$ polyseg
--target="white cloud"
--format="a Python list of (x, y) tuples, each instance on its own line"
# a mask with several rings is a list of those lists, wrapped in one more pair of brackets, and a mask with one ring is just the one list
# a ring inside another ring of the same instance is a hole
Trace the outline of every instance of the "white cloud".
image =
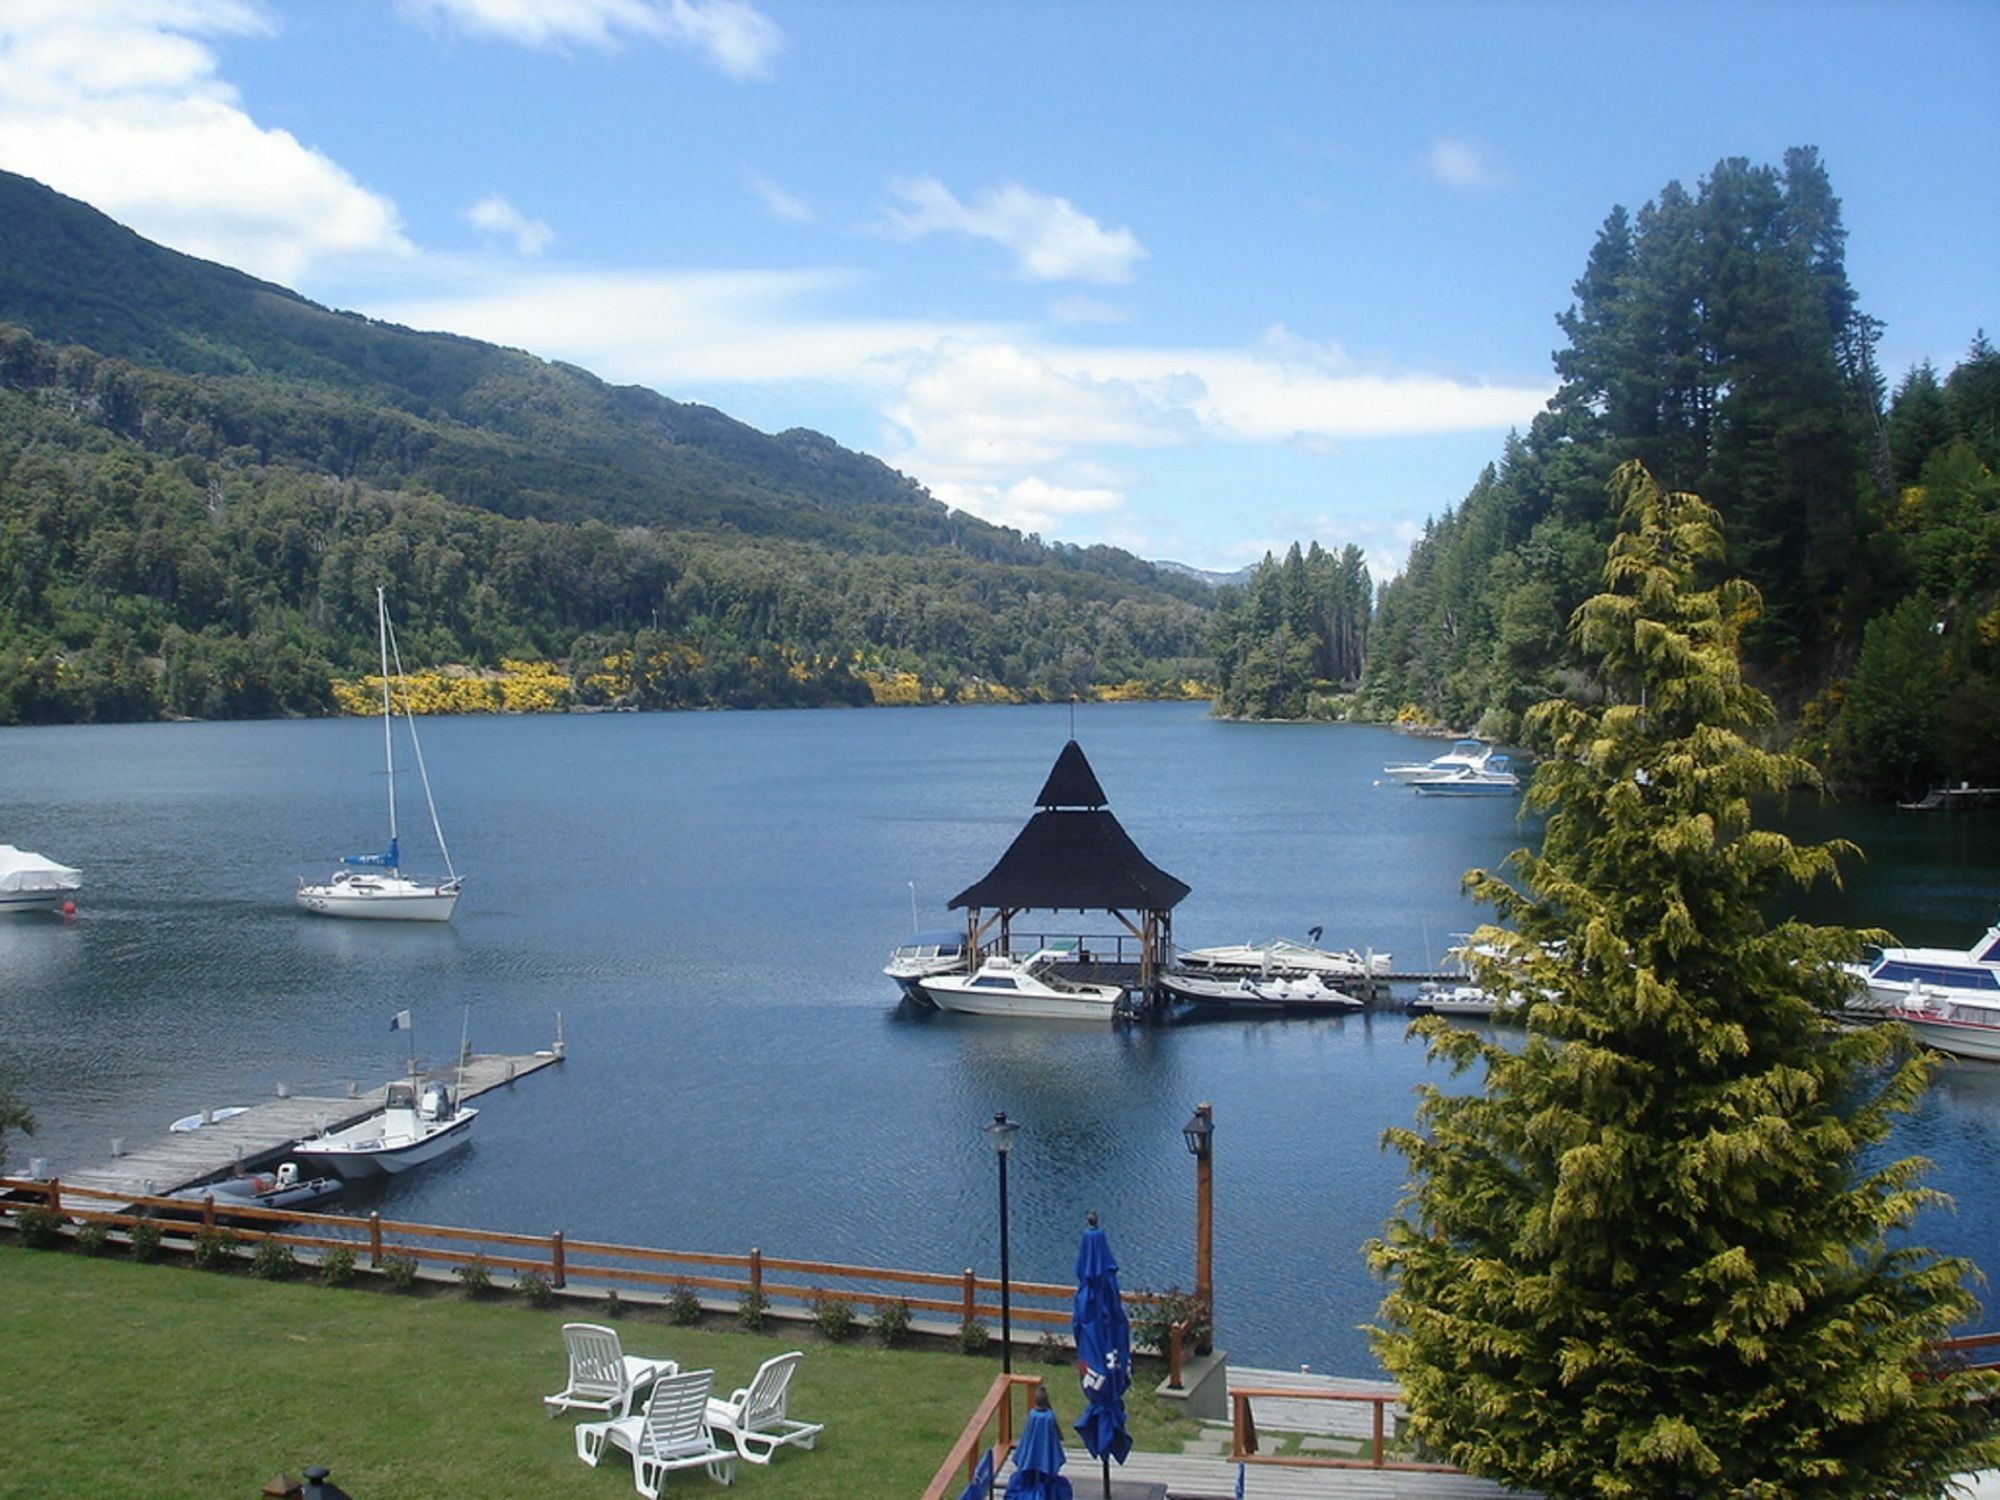
[(512, 239), (517, 253), (528, 258), (538, 257), (554, 239), (554, 231), (545, 221), (528, 217), (500, 194), (492, 194), (480, 200), (465, 211), (465, 219), (477, 229)]
[(1064, 198), (1037, 193), (1014, 183), (986, 189), (969, 202), (963, 201), (933, 177), (895, 181), (890, 190), (902, 205), (885, 210), (885, 223), (889, 232), (909, 239), (944, 230), (992, 240), (1013, 253), (1019, 275), (1035, 281), (1080, 280), (1107, 283), (1130, 282), (1136, 263), (1148, 253), (1129, 229), (1107, 230)]
[(409, 255), (395, 206), (287, 132), (260, 126), (242, 110), (235, 90), (219, 79), (207, 37), (262, 34), (272, 28), (266, 9), (247, 0), (58, 0), (0, 6), (0, 165), (89, 203), (154, 240), (276, 280), (293, 281), (318, 261), (336, 255)]
[(749, 185), (752, 192), (762, 203), (774, 219), (789, 223), (812, 223), (816, 217), (809, 204), (768, 177), (759, 175), (752, 178)]
[(556, 49), (576, 43), (610, 50), (628, 39), (663, 42), (693, 49), (726, 75), (740, 79), (763, 77), (785, 40), (781, 28), (745, 0), (401, 0), (402, 8), (408, 13), (528, 47)]
[(1463, 191), (1485, 191), (1503, 188), (1511, 184), (1511, 177), (1495, 158), (1489, 148), (1459, 137), (1445, 136), (1434, 140), (1425, 158), (1427, 167), (1433, 177), (1448, 187)]

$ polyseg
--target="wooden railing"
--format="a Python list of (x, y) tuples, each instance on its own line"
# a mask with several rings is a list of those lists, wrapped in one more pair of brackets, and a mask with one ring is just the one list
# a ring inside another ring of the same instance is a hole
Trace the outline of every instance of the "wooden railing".
[[(375, 1212), (364, 1217), (270, 1209), (211, 1196), (199, 1200), (135, 1195), (40, 1180), (0, 1178), (0, 1194), (20, 1195), (16, 1202), (0, 1202), (0, 1213), (36, 1199), (66, 1222), (128, 1228), (142, 1221), (156, 1225), (166, 1238), (190, 1241), (200, 1229), (246, 1245), (265, 1240), (322, 1253), (345, 1248), (378, 1270), (389, 1255), (451, 1268), (474, 1265), (539, 1276), (556, 1288), (575, 1286), (725, 1293), (763, 1307), (790, 1303), (805, 1311), (825, 1298), (878, 1309), (902, 1302), (914, 1314), (942, 1315), (962, 1323), (998, 1320), (1000, 1282), (967, 1270), (953, 1274), (773, 1257), (754, 1247), (745, 1255), (670, 1250), (569, 1238), (561, 1231), (538, 1235), (387, 1220)], [(1011, 1321), (1040, 1330), (1066, 1329), (1071, 1325), (1073, 1286), (1010, 1280)], [(1163, 1299), (1152, 1293), (1126, 1292), (1125, 1301), (1133, 1311)]]
[[(1233, 1387), (1229, 1390), (1232, 1406), (1232, 1462), (1322, 1468), (1358, 1468), (1418, 1472), (1458, 1472), (1449, 1465), (1408, 1460), (1390, 1460), (1387, 1455), (1387, 1408), (1402, 1402), (1401, 1391), (1375, 1392), (1351, 1392), (1289, 1388)], [(1250, 1402), (1260, 1398), (1306, 1401), (1366, 1403), (1373, 1406), (1372, 1442), (1369, 1457), (1357, 1458), (1316, 1455), (1263, 1455), (1258, 1452), (1258, 1439)]]
[[(1940, 1341), (1936, 1349), (1958, 1368), (1981, 1371), (2000, 1371), (2000, 1332), (1950, 1338)], [(1984, 1358), (1971, 1357), (1976, 1352), (1987, 1352)]]
[[(1013, 1394), (1019, 1389), (1025, 1405), (1042, 1381), (1038, 1375), (998, 1375), (923, 1493), (923, 1500), (942, 1500), (956, 1488), (969, 1483), (977, 1467), (979, 1455), (990, 1445), (994, 1451), (993, 1470), (996, 1476), (1004, 1470), (1018, 1428), (1013, 1409)], [(988, 1428), (994, 1429), (989, 1445)]]

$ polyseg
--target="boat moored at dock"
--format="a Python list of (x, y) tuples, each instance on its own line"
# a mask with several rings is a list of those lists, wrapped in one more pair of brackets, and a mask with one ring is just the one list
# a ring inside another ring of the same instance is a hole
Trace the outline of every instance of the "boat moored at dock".
[(416, 1083), (404, 1080), (389, 1084), (384, 1108), (355, 1124), (301, 1141), (292, 1154), (309, 1167), (329, 1171), (346, 1181), (397, 1174), (433, 1160), (468, 1143), (476, 1109), (454, 1103), (448, 1090), (440, 1083), (427, 1084), (420, 1093)]
[(1338, 988), (1318, 974), (1290, 975), (1230, 975), (1173, 970), (1159, 975), (1158, 986), (1169, 997), (1205, 1009), (1234, 1012), (1337, 1014), (1364, 1009), (1365, 1001)]
[(914, 934), (896, 947), (882, 973), (898, 984), (907, 998), (929, 1004), (921, 983), (928, 978), (964, 972), (968, 969), (966, 939), (963, 929)]
[(1315, 974), (1327, 979), (1385, 979), (1392, 973), (1392, 954), (1349, 950), (1330, 951), (1276, 937), (1264, 943), (1227, 945), (1185, 951), (1178, 956), (1181, 970), (1223, 971), (1228, 972), (1255, 971), (1261, 975), (1292, 975)]
[(1069, 980), (1056, 973), (1057, 966), (1074, 958), (1070, 949), (1044, 948), (1023, 959), (1001, 954), (989, 955), (974, 972), (934, 976), (921, 981), (924, 992), (939, 1009), (973, 1015), (1044, 1019), (1109, 1021), (1119, 1016), (1127, 994), (1122, 986)]

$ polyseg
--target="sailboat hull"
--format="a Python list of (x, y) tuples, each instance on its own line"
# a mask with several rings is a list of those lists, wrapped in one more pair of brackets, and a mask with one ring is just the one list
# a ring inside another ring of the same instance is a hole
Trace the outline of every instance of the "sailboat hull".
[(300, 885), (294, 900), (301, 909), (324, 916), (357, 919), (442, 922), (450, 920), (460, 892), (456, 882), (435, 886), (391, 877), (374, 876), (338, 878), (326, 885)]

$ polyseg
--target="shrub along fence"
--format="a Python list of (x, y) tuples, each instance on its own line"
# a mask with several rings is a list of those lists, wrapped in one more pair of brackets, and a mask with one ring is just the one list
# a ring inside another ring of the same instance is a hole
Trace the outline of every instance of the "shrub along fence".
[[(562, 1230), (543, 1235), (384, 1220), (377, 1212), (364, 1217), (271, 1209), (211, 1195), (198, 1199), (138, 1196), (41, 1180), (0, 1178), (0, 1209), (18, 1228), (22, 1210), (40, 1209), (54, 1227), (95, 1224), (128, 1230), (141, 1222), (154, 1225), (168, 1244), (226, 1243), (251, 1247), (267, 1242), (322, 1255), (343, 1250), (374, 1270), (392, 1258), (453, 1271), (472, 1266), (539, 1278), (553, 1288), (734, 1295), (745, 1314), (775, 1311), (809, 1319), (818, 1304), (836, 1301), (953, 1321), (962, 1329), (998, 1321), (1001, 1283), (968, 1269), (956, 1274), (861, 1266), (768, 1256), (756, 1247), (741, 1255), (659, 1249), (569, 1238)], [(1073, 1286), (1009, 1280), (1010, 1320), (1035, 1330), (1065, 1330), (1070, 1326)], [(1136, 1291), (1123, 1294), (1135, 1322), (1169, 1298), (1163, 1294)]]

